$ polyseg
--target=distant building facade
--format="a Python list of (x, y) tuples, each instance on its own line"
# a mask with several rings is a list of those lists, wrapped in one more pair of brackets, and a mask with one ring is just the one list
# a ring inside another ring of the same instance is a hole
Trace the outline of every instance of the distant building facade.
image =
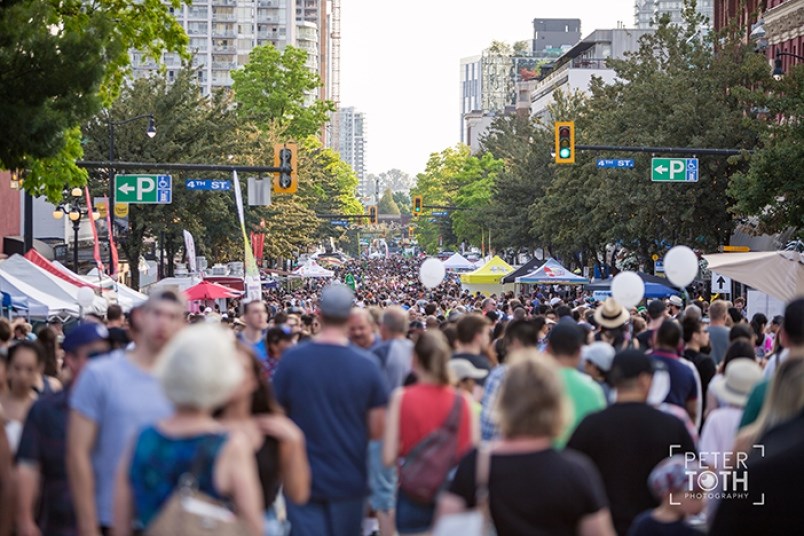
[(536, 83), (529, 86), (530, 112), (532, 116), (548, 118), (548, 105), (554, 102), (554, 93), (559, 90), (566, 94), (578, 90), (586, 92), (593, 77), (601, 78), (605, 83), (612, 83), (616, 77), (615, 72), (607, 64), (608, 59), (624, 59), (626, 53), (638, 50), (640, 37), (655, 31), (648, 29), (612, 29), (610, 30), (596, 30), (571, 48), (556, 61), (550, 73)]
[[(655, 28), (656, 23), (661, 16), (665, 14), (669, 15), (672, 24), (679, 24), (683, 22), (683, 12), (685, 8), (685, 2), (682, 0), (636, 0), (635, 5), (635, 27), (638, 29), (646, 29)], [(714, 13), (714, 6), (715, 0), (697, 0), (696, 5), (696, 12), (706, 17), (712, 26), (715, 18)]]
[(339, 146), (341, 159), (353, 168), (358, 177), (358, 191), (359, 197), (366, 197), (374, 193), (366, 179), (366, 134), (367, 127), (365, 114), (357, 111), (354, 107), (345, 107), (338, 110), (339, 138)]

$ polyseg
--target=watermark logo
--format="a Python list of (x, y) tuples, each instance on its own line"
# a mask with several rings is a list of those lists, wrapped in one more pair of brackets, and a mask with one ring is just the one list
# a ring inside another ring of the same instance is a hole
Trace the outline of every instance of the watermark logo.
[[(733, 500), (752, 500), (751, 504), (755, 506), (763, 506), (765, 502), (765, 496), (764, 492), (755, 497), (753, 493), (749, 498), (749, 474), (747, 462), (750, 453), (740, 452), (701, 452), (697, 454), (689, 452), (682, 452), (681, 445), (671, 445), (669, 456), (683, 454), (685, 465), (686, 485), (680, 498), (678, 492), (670, 494), (670, 504), (679, 505), (681, 499), (704, 499), (708, 501)], [(755, 457), (764, 458), (764, 445), (753, 445), (751, 452)]]

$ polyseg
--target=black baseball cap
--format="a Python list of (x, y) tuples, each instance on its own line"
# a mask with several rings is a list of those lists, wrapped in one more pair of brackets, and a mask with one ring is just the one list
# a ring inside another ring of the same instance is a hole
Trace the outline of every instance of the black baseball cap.
[(634, 349), (629, 349), (617, 353), (614, 357), (609, 375), (609, 382), (615, 387), (623, 381), (633, 379), (643, 374), (653, 374), (655, 370), (653, 359), (642, 351)]

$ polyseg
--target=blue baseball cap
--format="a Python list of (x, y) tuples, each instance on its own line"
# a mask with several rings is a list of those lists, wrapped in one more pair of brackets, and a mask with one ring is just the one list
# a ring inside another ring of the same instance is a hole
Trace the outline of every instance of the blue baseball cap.
[(65, 352), (74, 352), (80, 347), (94, 343), (101, 340), (108, 340), (109, 336), (109, 332), (105, 325), (93, 323), (85, 323), (79, 325), (66, 334), (62, 347)]

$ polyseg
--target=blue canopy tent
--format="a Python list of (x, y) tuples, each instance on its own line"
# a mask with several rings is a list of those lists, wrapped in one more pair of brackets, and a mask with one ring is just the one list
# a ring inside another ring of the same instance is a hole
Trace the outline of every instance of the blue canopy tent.
[(550, 257), (543, 265), (528, 274), (516, 278), (516, 283), (544, 285), (548, 284), (569, 285), (589, 284), (589, 279), (574, 274)]
[[(680, 291), (673, 287), (669, 280), (640, 272), (636, 272), (638, 276), (642, 279), (645, 285), (645, 298), (666, 298), (673, 295), (681, 295)], [(584, 286), (586, 290), (596, 292), (606, 292), (610, 293), (611, 289), (612, 278), (595, 282)]]

